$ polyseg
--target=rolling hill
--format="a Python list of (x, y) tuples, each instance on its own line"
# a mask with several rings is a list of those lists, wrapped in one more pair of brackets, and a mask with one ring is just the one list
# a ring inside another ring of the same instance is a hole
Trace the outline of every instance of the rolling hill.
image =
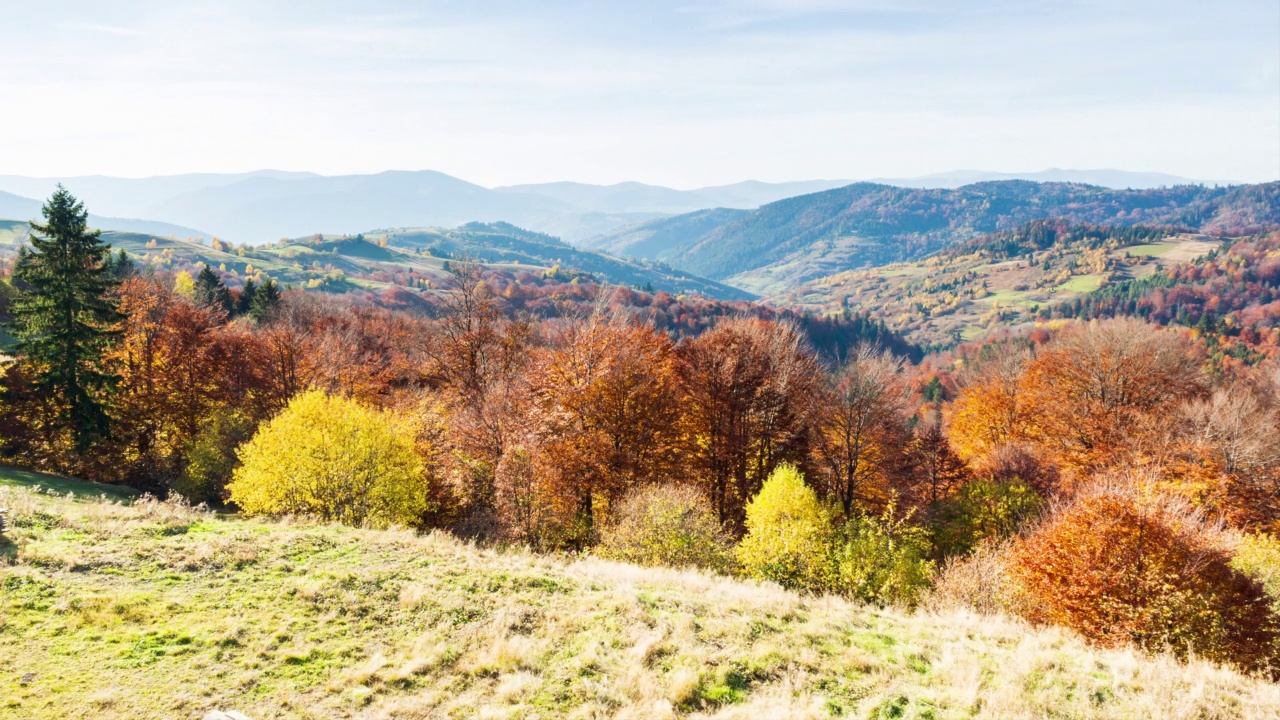
[[(138, 262), (158, 268), (179, 269), (202, 263), (222, 268), (236, 279), (261, 272), (285, 284), (337, 291), (360, 287), (374, 291), (395, 286), (397, 275), (414, 277), (408, 287), (420, 288), (415, 281), (447, 276), (446, 265), (451, 258), (472, 258), (494, 267), (552, 273), (568, 278), (581, 273), (603, 282), (669, 292), (674, 295), (695, 294), (722, 300), (750, 300), (753, 296), (741, 290), (656, 263), (632, 261), (593, 251), (576, 249), (555, 238), (502, 223), (491, 224), (471, 223), (455, 229), (417, 228), (375, 231), (362, 235), (320, 235), (284, 240), (261, 247), (223, 243), (208, 245), (192, 240), (130, 232), (104, 231), (103, 241), (130, 254)], [(23, 221), (0, 220), (0, 247), (13, 247), (25, 237), (30, 227)]]
[(751, 213), (746, 210), (723, 208), (714, 208), (633, 224), (579, 243), (581, 247), (601, 250), (621, 256), (667, 260), (693, 237), (700, 237), (720, 227), (744, 218)]
[(637, 567), (580, 556), (537, 556), (526, 551), (482, 549), (444, 535), (358, 529), (299, 520), (275, 522), (220, 515), (149, 498), (114, 505), (78, 488), (72, 497), (0, 487), (0, 503), (10, 508), (14, 529), (0, 540), (4, 652), (0, 652), (0, 716), (28, 719), (197, 718), (216, 710), (241, 712), (252, 718), (601, 717), (666, 718), (1158, 718), (1212, 720), (1276, 716), (1280, 709), (1277, 685), (1205, 662), (1095, 648), (1059, 629), (1034, 629), (1008, 619), (960, 612), (911, 613), (689, 571)]
[[(864, 183), (774, 202), (703, 233), (694, 216), (684, 219), (685, 238), (667, 237), (662, 257), (673, 266), (761, 294), (774, 294), (817, 278), (856, 268), (910, 260), (966, 240), (1039, 218), (1058, 217), (1071, 221), (1124, 226), (1141, 224), (1176, 227), (1208, 234), (1239, 234), (1280, 226), (1280, 182), (1227, 188), (1184, 186), (1146, 190), (1113, 190), (1093, 186), (1013, 180), (979, 183), (955, 189), (914, 189)], [(632, 238), (651, 232), (647, 224), (627, 230)], [(658, 227), (682, 227), (678, 219), (666, 219)]]
[(373, 231), (364, 236), (372, 240), (385, 240), (388, 246), (434, 257), (473, 257), (492, 264), (514, 264), (541, 267), (559, 267), (589, 273), (611, 283), (664, 290), (673, 294), (699, 294), (718, 299), (733, 300), (752, 299), (750, 293), (654, 262), (626, 260), (608, 254), (575, 248), (551, 236), (522, 229), (506, 223), (469, 223), (455, 229), (419, 228)]

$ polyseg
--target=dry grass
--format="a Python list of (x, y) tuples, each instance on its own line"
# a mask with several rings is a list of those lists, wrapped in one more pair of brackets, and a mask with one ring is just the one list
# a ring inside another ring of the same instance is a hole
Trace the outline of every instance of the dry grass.
[(1209, 664), (1091, 649), (1063, 632), (1035, 631), (1010, 620), (958, 612), (912, 614), (870, 609), (838, 599), (805, 597), (770, 586), (681, 571), (475, 549), (445, 536), (222, 518), (181, 506), (153, 502), (130, 506), (0, 490), (0, 505), (14, 508), (18, 527), (0, 550), (0, 718), (194, 718), (213, 708), (238, 710), (254, 718), (755, 718), (884, 717), (923, 718), (1280, 718), (1280, 687)]

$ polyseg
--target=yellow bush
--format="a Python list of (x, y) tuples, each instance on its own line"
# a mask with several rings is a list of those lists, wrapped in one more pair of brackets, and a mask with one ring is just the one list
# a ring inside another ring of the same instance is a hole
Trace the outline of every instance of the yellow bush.
[(284, 411), (263, 426), (238, 452), (241, 464), (228, 488), (231, 500), (247, 514), (311, 514), (352, 525), (417, 524), (430, 507), (426, 469), (415, 449), (415, 430), (392, 413), (370, 408), (350, 399), (329, 396), (318, 390), (298, 394)]
[(737, 548), (737, 556), (745, 575), (758, 579), (774, 581), (788, 587), (819, 590), (828, 586), (832, 577), (831, 554), (833, 530), (829, 511), (821, 504), (812, 488), (805, 484), (803, 476), (793, 465), (781, 465), (769, 476), (758, 495), (746, 506), (746, 535)]

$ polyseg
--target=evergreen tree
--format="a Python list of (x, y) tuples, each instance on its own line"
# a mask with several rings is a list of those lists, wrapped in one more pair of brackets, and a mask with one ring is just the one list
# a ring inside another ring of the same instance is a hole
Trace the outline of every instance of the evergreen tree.
[(274, 280), (269, 280), (255, 290), (249, 312), (252, 318), (261, 325), (268, 322), (274, 309), (279, 301), (280, 293)]
[(133, 275), (136, 270), (134, 263), (128, 256), (127, 252), (122, 248), (113, 256), (108, 251), (104, 264), (110, 274), (119, 281), (123, 281)]
[(229, 291), (218, 276), (207, 263), (195, 279), (195, 292), (194, 296), (197, 303), (203, 306), (213, 308), (220, 308), (230, 314), (232, 307), (232, 299)]
[(236, 305), (234, 314), (238, 316), (249, 314), (252, 308), (253, 302), (257, 288), (256, 284), (252, 278), (247, 278), (244, 283), (241, 294)]
[(113, 387), (115, 379), (102, 365), (102, 356), (115, 334), (119, 315), (111, 292), (120, 284), (110, 257), (110, 247), (102, 243), (98, 232), (87, 229), (87, 211), (61, 184), (42, 209), (46, 224), (32, 223), (31, 249), (22, 248), (13, 270), (13, 280), (22, 290), (13, 306), (13, 333), (18, 340), (17, 353), (28, 370), (32, 390), (49, 401), (55, 415), (45, 420), (48, 430), (68, 432), (76, 452), (84, 452), (94, 440), (107, 434), (109, 422), (102, 396)]

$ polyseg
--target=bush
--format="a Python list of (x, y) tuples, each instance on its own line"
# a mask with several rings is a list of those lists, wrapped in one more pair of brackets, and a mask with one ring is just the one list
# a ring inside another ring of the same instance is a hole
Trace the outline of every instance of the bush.
[(1232, 566), (1261, 583), (1268, 594), (1276, 611), (1280, 613), (1280, 540), (1273, 535), (1261, 534), (1242, 535), (1236, 542), (1236, 551), (1232, 560)]
[(394, 414), (367, 407), (352, 399), (329, 396), (318, 390), (297, 395), (283, 412), (263, 426), (239, 451), (240, 464), (229, 487), (230, 497), (246, 514), (311, 514), (352, 525), (419, 524), (430, 503), (425, 466), (415, 450), (416, 432)]
[(914, 605), (921, 591), (929, 585), (934, 564), (927, 559), (930, 547), (927, 531), (922, 528), (908, 524), (905, 519), (894, 519), (891, 505), (881, 517), (862, 514), (854, 515), (840, 528), (833, 551), (834, 580), (833, 589), (844, 595), (879, 605)]
[(1028, 485), (1019, 479), (1005, 481), (983, 479), (967, 483), (955, 496), (945, 501), (939, 511), (940, 522), (934, 538), (934, 550), (943, 557), (967, 554), (984, 540), (998, 540), (1012, 536), (1022, 525), (1043, 511), (1044, 500)]
[(1261, 584), (1232, 567), (1218, 531), (1205, 523), (1185, 505), (1172, 500), (1144, 497), (1138, 489), (1101, 485), (1080, 495), (1012, 549), (1008, 571), (1028, 599), (1021, 613), (1034, 622), (1064, 625), (1105, 646), (1131, 642), (1152, 651), (1169, 650), (1183, 657), (1190, 651), (1212, 660), (1233, 663), (1248, 669), (1264, 668), (1275, 659), (1279, 624)]
[(936, 612), (963, 609), (989, 615), (1004, 612), (1016, 612), (1016, 590), (1009, 581), (1006, 570), (1007, 555), (1009, 542), (1001, 543), (987, 541), (980, 543), (969, 555), (953, 557), (945, 561), (922, 602), (927, 609)]
[(225, 499), (226, 487), (231, 480), (238, 462), (236, 454), (237, 447), (249, 439), (252, 433), (252, 424), (248, 419), (233, 413), (219, 412), (207, 421), (195, 439), (185, 448), (186, 466), (171, 489), (192, 503), (204, 503), (210, 505), (221, 505)]
[(731, 561), (728, 540), (713, 512), (700, 493), (690, 487), (677, 485), (652, 485), (634, 493), (621, 502), (602, 532), (602, 540), (594, 552), (601, 557), (648, 566), (697, 567), (721, 571), (729, 569)]
[(831, 553), (833, 530), (829, 511), (820, 503), (814, 491), (805, 484), (802, 474), (792, 465), (781, 465), (771, 474), (756, 497), (745, 508), (747, 533), (737, 548), (736, 554), (743, 573), (749, 577), (776, 582), (790, 588), (821, 590), (828, 587), (832, 578)]

